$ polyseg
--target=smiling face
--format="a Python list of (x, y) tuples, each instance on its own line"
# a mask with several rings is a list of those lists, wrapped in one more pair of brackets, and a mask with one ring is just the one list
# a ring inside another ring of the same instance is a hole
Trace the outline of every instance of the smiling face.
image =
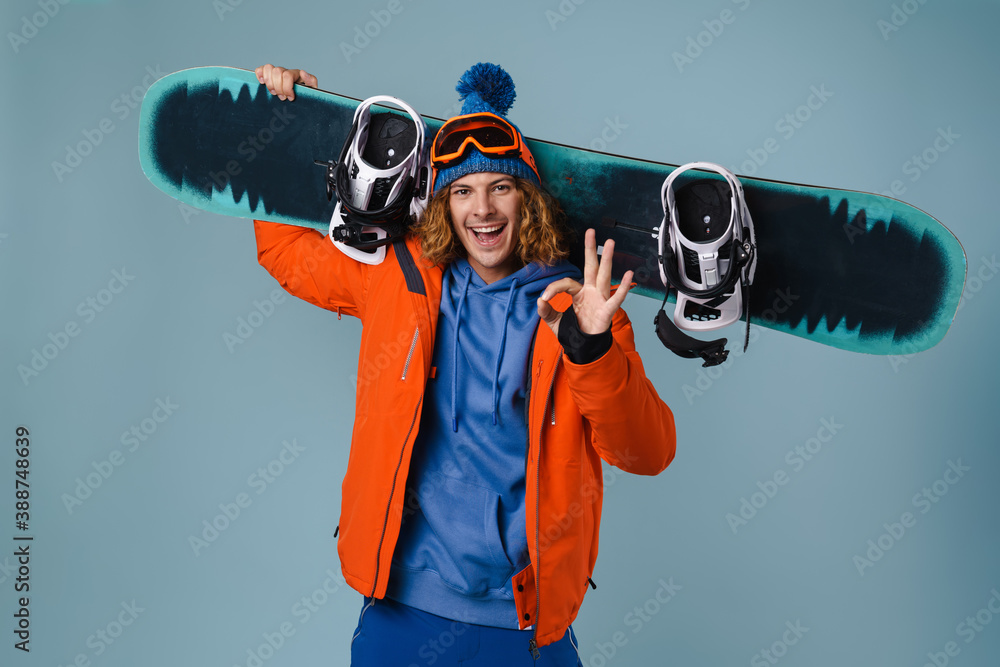
[(520, 224), (520, 205), (521, 197), (512, 176), (497, 173), (479, 172), (460, 177), (449, 185), (449, 206), (454, 232), (466, 251), (467, 258), (472, 268), (488, 284), (501, 279), (517, 271), (523, 265), (517, 253)]

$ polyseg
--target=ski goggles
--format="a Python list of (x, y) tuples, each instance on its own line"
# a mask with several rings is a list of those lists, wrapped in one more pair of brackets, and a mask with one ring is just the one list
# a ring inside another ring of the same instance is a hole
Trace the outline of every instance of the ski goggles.
[(435, 169), (440, 170), (456, 165), (462, 161), (471, 147), (475, 147), (487, 158), (499, 158), (520, 157), (537, 174), (537, 168), (533, 157), (517, 129), (507, 121), (497, 115), (487, 112), (481, 112), (456, 117), (446, 122), (437, 133), (431, 148), (431, 162)]

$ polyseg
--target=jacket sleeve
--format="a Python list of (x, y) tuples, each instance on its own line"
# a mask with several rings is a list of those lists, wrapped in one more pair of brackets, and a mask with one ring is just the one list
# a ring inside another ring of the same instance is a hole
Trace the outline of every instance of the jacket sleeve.
[(371, 266), (355, 261), (336, 249), (328, 237), (314, 229), (254, 220), (258, 261), (289, 293), (322, 308), (362, 318), (371, 276)]
[(628, 472), (653, 476), (665, 469), (674, 458), (676, 447), (676, 431), (672, 411), (660, 398), (644, 371), (642, 362), (635, 348), (632, 326), (626, 314), (620, 308), (612, 323), (613, 344), (605, 354), (591, 363), (577, 364), (564, 357), (569, 388), (581, 412), (591, 427), (592, 441), (602, 459)]

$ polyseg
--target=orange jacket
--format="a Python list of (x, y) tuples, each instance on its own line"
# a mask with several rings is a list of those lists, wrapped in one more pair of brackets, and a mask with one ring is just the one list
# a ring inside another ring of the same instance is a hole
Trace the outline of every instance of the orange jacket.
[[(384, 262), (374, 267), (347, 258), (323, 234), (307, 228), (255, 221), (259, 261), (288, 292), (325, 309), (358, 317), (363, 321), (352, 444), (343, 485), (338, 551), (345, 580), (365, 596), (383, 598), (404, 510), (406, 480), (427, 380), (431, 372), (443, 270), (422, 260), (416, 240), (389, 247)], [(526, 466), (526, 522), (531, 565), (513, 576), (515, 602), (522, 629), (534, 624), (539, 647), (560, 639), (579, 611), (597, 556), (602, 494), (601, 459), (631, 473), (654, 475), (666, 468), (675, 454), (674, 418), (645, 375), (627, 316), (619, 309), (612, 324), (614, 343), (607, 353), (591, 364), (575, 365), (563, 355), (561, 345), (547, 326), (538, 326), (530, 363), (528, 414), (529, 445)], [(563, 293), (551, 302), (557, 309), (569, 308), (570, 298)]]

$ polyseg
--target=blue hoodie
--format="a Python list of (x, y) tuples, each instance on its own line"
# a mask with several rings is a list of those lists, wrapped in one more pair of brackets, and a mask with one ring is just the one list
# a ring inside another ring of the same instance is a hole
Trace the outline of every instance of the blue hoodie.
[(528, 361), (533, 335), (539, 323), (536, 302), (547, 284), (564, 277), (580, 278), (580, 271), (566, 261), (550, 268), (535, 262), (488, 286), (463, 258), (450, 264), (443, 275), (442, 296), (434, 358), (436, 373), (427, 383), (420, 426), (411, 461), (401, 534), (396, 546), (387, 596), (403, 603), (446, 618), (495, 627), (518, 628), (510, 577), (529, 564), (525, 523), (525, 481), (527, 437), (525, 410), (528, 382)]

